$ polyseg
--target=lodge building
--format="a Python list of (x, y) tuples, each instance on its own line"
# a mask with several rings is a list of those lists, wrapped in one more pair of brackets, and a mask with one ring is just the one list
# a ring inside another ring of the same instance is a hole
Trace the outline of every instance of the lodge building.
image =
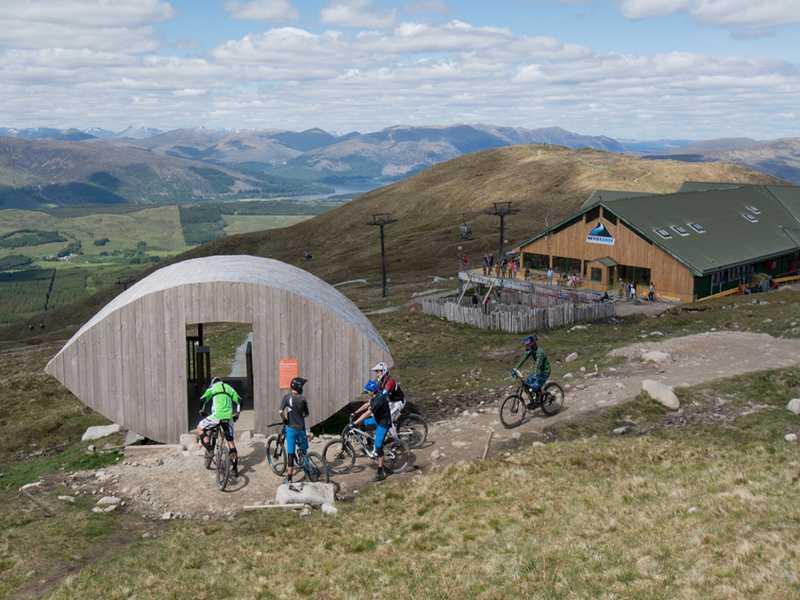
[(513, 252), (519, 255), (523, 272), (542, 271), (552, 268), (557, 274), (575, 274), (582, 278), (582, 286), (599, 291), (616, 291), (622, 282), (635, 282), (638, 294), (645, 294), (652, 280), (660, 297), (680, 301), (691, 301), (750, 282), (755, 274), (762, 273), (775, 277), (797, 273), (800, 263), (800, 187), (686, 182), (676, 194), (653, 194), (631, 192), (595, 191), (576, 214), (519, 244)]

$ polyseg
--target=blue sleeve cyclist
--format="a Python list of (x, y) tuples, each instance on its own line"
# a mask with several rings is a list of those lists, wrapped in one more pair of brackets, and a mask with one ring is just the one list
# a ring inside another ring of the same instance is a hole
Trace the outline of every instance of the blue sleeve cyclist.
[(355, 425), (362, 424), (367, 427), (375, 427), (375, 436), (374, 449), (377, 456), (378, 469), (375, 478), (376, 482), (386, 479), (386, 472), (384, 466), (383, 446), (386, 436), (392, 425), (391, 414), (389, 402), (389, 394), (381, 390), (377, 381), (369, 381), (364, 387), (364, 391), (370, 396), (369, 401), (355, 412), (362, 415), (356, 420)]
[(280, 407), (280, 413), (285, 426), (285, 440), (288, 462), (288, 470), (284, 483), (291, 483), (295, 468), (295, 449), (297, 444), (305, 451), (308, 447), (308, 440), (305, 419), (309, 414), (307, 402), (303, 394), (303, 388), (307, 380), (300, 377), (294, 377), (290, 384), (290, 391), (283, 397)]
[(534, 362), (534, 368), (532, 372), (526, 379), (526, 384), (533, 392), (539, 393), (549, 378), (551, 373), (551, 369), (548, 357), (542, 348), (538, 347), (538, 339), (536, 335), (531, 335), (522, 340), (525, 350), (521, 360), (513, 371), (518, 373), (520, 368), (531, 358)]

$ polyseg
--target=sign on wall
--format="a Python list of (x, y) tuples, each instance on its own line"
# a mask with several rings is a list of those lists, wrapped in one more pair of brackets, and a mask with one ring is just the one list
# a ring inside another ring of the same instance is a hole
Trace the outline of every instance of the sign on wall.
[(615, 242), (614, 238), (601, 221), (588, 233), (586, 240), (587, 243), (600, 244), (602, 245), (613, 246)]
[(279, 362), (279, 389), (289, 389), (291, 384), (292, 379), (299, 376), (299, 359), (281, 359)]

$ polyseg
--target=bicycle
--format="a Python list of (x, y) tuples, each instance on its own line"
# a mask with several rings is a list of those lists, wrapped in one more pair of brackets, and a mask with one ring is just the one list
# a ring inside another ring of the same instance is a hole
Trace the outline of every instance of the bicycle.
[(416, 449), (420, 448), (425, 444), (428, 434), (428, 425), (426, 421), (420, 414), (411, 412), (401, 416), (396, 425), (397, 433), (399, 438), (406, 442), (409, 449)]
[(541, 408), (545, 415), (550, 416), (557, 414), (563, 406), (565, 394), (563, 389), (557, 382), (548, 382), (540, 391), (533, 391), (527, 384), (521, 372), (517, 369), (512, 369), (512, 376), (521, 383), (516, 392), (505, 399), (500, 408), (500, 419), (505, 428), (514, 428), (522, 423), (526, 415), (526, 411)]
[(230, 457), (230, 452), (225, 437), (222, 423), (228, 423), (228, 421), (221, 421), (221, 422), (209, 428), (205, 429), (204, 435), (209, 437), (209, 445), (203, 444), (205, 451), (205, 465), (206, 469), (211, 469), (213, 464), (216, 468), (216, 480), (218, 488), (223, 492), (232, 478), (232, 463)]
[[(349, 425), (344, 428), (340, 437), (329, 442), (324, 448), (322, 454), (323, 459), (330, 470), (335, 473), (347, 473), (355, 464), (357, 451), (373, 460), (377, 459), (377, 453), (374, 447), (375, 438), (373, 434), (356, 426), (354, 416), (350, 415)], [(384, 458), (384, 467), (393, 472), (402, 472), (408, 465), (410, 457), (409, 448), (405, 441), (399, 438), (388, 439), (390, 434), (388, 434), (383, 446)]]
[[(269, 424), (269, 428), (280, 425), (282, 430), (277, 434), (273, 434), (267, 438), (266, 445), (267, 460), (275, 475), (282, 476), (286, 472), (288, 464), (287, 453), (285, 447), (285, 425), (281, 422)], [(323, 478), (325, 482), (329, 482), (329, 469), (322, 455), (316, 452), (304, 450), (296, 444), (295, 453), (295, 464), (301, 468), (309, 481), (315, 482)]]

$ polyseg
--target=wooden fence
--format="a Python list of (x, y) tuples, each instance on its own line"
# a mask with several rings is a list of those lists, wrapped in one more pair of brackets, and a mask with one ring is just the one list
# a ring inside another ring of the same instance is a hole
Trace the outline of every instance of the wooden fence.
[(564, 303), (544, 308), (533, 308), (522, 305), (495, 304), (488, 306), (460, 306), (453, 297), (426, 298), (421, 301), (423, 313), (446, 319), (450, 321), (470, 325), (484, 329), (499, 330), (511, 333), (521, 333), (562, 327), (582, 322), (588, 322), (611, 318), (615, 315), (615, 304), (611, 302), (598, 302), (587, 304)]

